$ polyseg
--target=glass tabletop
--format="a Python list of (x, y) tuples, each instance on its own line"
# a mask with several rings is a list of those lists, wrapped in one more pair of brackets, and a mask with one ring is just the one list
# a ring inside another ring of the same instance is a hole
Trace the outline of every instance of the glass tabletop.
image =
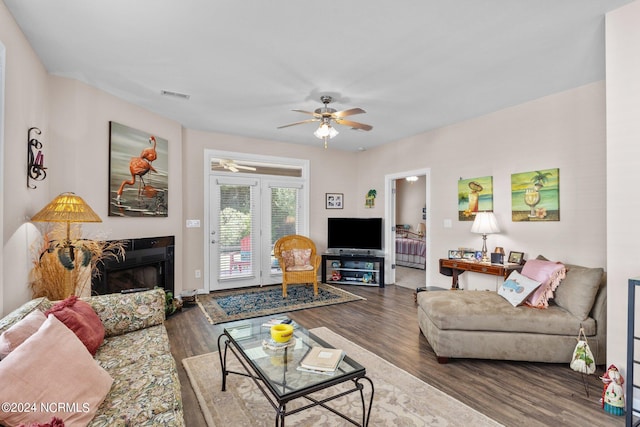
[[(274, 316), (252, 319), (230, 323), (224, 328), (224, 332), (246, 360), (280, 401), (309, 393), (350, 379), (366, 375), (365, 368), (346, 355), (338, 366), (337, 370), (331, 374), (302, 371), (298, 369), (301, 361), (313, 346), (333, 347), (293, 321), (294, 336), (285, 348), (271, 341), (269, 320), (273, 320)], [(287, 316), (279, 316), (274, 319), (285, 320)]]

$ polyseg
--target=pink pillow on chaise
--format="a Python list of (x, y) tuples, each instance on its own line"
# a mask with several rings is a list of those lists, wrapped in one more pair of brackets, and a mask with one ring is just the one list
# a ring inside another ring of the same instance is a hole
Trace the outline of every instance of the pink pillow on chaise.
[(539, 308), (547, 308), (549, 300), (553, 298), (553, 293), (560, 283), (566, 274), (566, 268), (562, 263), (536, 259), (530, 259), (525, 264), (520, 274), (540, 282), (542, 284), (527, 298), (526, 303), (531, 306)]
[(104, 339), (105, 332), (103, 324), (97, 314), (87, 302), (79, 300), (77, 296), (71, 296), (66, 299), (57, 303), (44, 313), (47, 315), (52, 314), (61, 321), (78, 336), (78, 337), (85, 345), (88, 351), (94, 356)]

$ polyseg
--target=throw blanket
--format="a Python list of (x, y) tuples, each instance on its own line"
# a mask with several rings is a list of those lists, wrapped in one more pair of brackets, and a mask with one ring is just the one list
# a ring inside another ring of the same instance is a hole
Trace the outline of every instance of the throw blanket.
[(542, 283), (527, 299), (527, 304), (539, 308), (547, 308), (549, 299), (553, 298), (553, 293), (560, 283), (565, 277), (566, 273), (566, 269), (563, 264), (544, 260), (533, 259), (527, 261), (524, 266), (521, 274)]

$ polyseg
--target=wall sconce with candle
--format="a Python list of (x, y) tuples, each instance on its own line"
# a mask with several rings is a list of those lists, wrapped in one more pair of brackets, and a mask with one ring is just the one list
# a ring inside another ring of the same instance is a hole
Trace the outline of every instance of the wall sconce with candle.
[[(31, 184), (31, 180), (40, 181), (44, 180), (46, 177), (46, 167), (44, 167), (44, 156), (41, 150), (43, 145), (36, 137), (32, 137), (32, 132), (37, 135), (41, 135), (41, 130), (36, 127), (31, 127), (28, 131), (27, 160), (28, 158), (27, 177), (27, 187), (33, 189), (37, 188), (36, 186)], [(37, 153), (33, 152), (37, 149)]]

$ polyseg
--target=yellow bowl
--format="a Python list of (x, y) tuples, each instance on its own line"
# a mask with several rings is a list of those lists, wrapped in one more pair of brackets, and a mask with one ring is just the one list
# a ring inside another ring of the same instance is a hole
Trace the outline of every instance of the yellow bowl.
[(271, 327), (271, 337), (275, 342), (284, 343), (289, 341), (293, 335), (294, 329), (292, 325), (288, 324), (279, 324)]

